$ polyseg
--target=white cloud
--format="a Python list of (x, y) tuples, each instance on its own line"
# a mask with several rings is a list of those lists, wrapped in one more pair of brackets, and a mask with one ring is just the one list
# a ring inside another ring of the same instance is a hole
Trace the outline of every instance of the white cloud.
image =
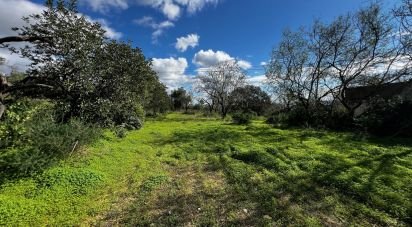
[(137, 0), (137, 3), (144, 6), (148, 6), (158, 10), (162, 12), (168, 19), (169, 20), (176, 20), (180, 17), (181, 11), (180, 7), (172, 0)]
[(243, 70), (247, 70), (251, 68), (252, 68), (252, 66), (250, 62), (243, 60), (238, 60), (237, 62), (240, 68), (245, 69)]
[(202, 10), (207, 4), (212, 4), (216, 5), (219, 1), (220, 0), (176, 0), (176, 2), (186, 7), (187, 11), (191, 14), (195, 13)]
[(149, 16), (146, 16), (140, 19), (137, 19), (133, 21), (134, 23), (144, 27), (148, 27), (153, 29), (154, 30), (152, 34), (152, 40), (155, 44), (156, 43), (159, 37), (163, 34), (165, 30), (169, 28), (174, 27), (174, 23), (170, 21), (167, 20), (159, 23), (156, 22), (155, 19)]
[[(25, 24), (21, 17), (36, 13), (41, 13), (45, 8), (44, 6), (37, 4), (24, 0), (0, 0), (0, 36), (5, 36), (16, 35), (16, 33), (10, 29), (13, 27), (19, 27)], [(20, 58), (17, 54), (12, 54), (8, 49), (4, 48), (0, 48), (0, 56), (6, 59), (5, 65), (0, 66), (0, 72), (9, 73), (13, 67), (19, 71), (25, 71), (30, 63), (30, 61), (26, 59)], [(12, 46), (18, 47), (22, 47), (24, 43), (20, 43)]]
[(267, 66), (268, 63), (264, 61), (263, 60), (260, 64), (260, 66), (264, 67)]
[(101, 24), (102, 28), (102, 29), (106, 31), (105, 35), (107, 38), (114, 39), (119, 39), (124, 35), (120, 32), (118, 32), (109, 26), (109, 22), (108, 24), (107, 20), (101, 18), (97, 19), (94, 20), (87, 16), (85, 16), (89, 21), (93, 22), (97, 22)]
[[(0, 0), (0, 36), (5, 36), (16, 35), (16, 33), (10, 29), (13, 27), (20, 27), (26, 24), (21, 18), (28, 15), (40, 13), (47, 8), (40, 4), (36, 4), (31, 2), (27, 0)], [(10, 54), (9, 50), (4, 48), (0, 48), (0, 56), (6, 58), (6, 64), (0, 67), (0, 71), (7, 73), (11, 72), (10, 71), (11, 67), (16, 67), (18, 71), (25, 71), (30, 63), (27, 59), (20, 58), (17, 54)], [(103, 19), (93, 19), (87, 16), (85, 17), (92, 22), (96, 21), (102, 24), (102, 28), (107, 31), (105, 35), (109, 38), (117, 39), (121, 37), (121, 33), (116, 31), (110, 27), (108, 22)], [(21, 47), (27, 43), (18, 43), (12, 45), (15, 47)]]
[(184, 58), (175, 58), (172, 57), (168, 58), (152, 58), (152, 68), (157, 74), (162, 82), (167, 86), (169, 90), (175, 89), (191, 82), (191, 77), (185, 74), (185, 72), (188, 66), (188, 61)]
[(80, 3), (88, 4), (91, 8), (94, 11), (102, 13), (107, 13), (111, 8), (115, 8), (123, 10), (128, 8), (129, 7), (128, 2), (127, 0), (80, 0)]
[(200, 39), (199, 35), (195, 34), (190, 34), (185, 37), (183, 37), (177, 38), (177, 41), (175, 45), (176, 49), (180, 51), (180, 52), (184, 52), (190, 47), (194, 48), (194, 47), (198, 46), (199, 40)]
[(265, 83), (266, 79), (266, 76), (264, 75), (259, 75), (255, 76), (251, 76), (247, 77), (248, 78), (246, 80), (248, 84), (256, 86), (263, 87)]
[(249, 62), (241, 59), (237, 59), (231, 56), (227, 53), (223, 51), (214, 51), (210, 49), (208, 50), (201, 50), (195, 54), (194, 58), (193, 58), (192, 62), (199, 67), (198, 71), (206, 71), (211, 67), (221, 62), (228, 61), (236, 61), (239, 66), (240, 67), (245, 70), (252, 68), (252, 64)]
[(216, 52), (210, 49), (208, 50), (201, 50), (195, 54), (194, 58), (193, 58), (192, 62), (198, 66), (204, 68), (212, 67), (220, 62), (232, 60), (234, 60), (234, 58), (230, 56), (230, 55), (223, 51), (216, 51)]
[(11, 32), (11, 27), (18, 27), (24, 24), (22, 17), (25, 16), (36, 13), (40, 13), (46, 8), (42, 5), (36, 4), (26, 0), (1, 0), (0, 3), (0, 36), (13, 35), (17, 33), (12, 31)]
[(206, 5), (216, 5), (220, 0), (137, 0), (138, 4), (151, 7), (156, 9), (160, 11), (170, 20), (177, 20), (180, 16), (184, 8), (189, 14), (193, 14), (197, 12), (202, 10)]
[(180, 13), (181, 11), (179, 6), (171, 2), (165, 2), (162, 7), (162, 11), (165, 16), (170, 20), (173, 20), (177, 19), (180, 15)]

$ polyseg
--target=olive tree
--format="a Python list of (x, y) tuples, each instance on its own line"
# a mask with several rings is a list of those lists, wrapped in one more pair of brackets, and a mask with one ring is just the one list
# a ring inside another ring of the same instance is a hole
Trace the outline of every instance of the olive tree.
[[(59, 0), (55, 4), (53, 0), (48, 0), (47, 9), (39, 14), (35, 14), (22, 18), (27, 23), (19, 28), (13, 28), (19, 35), (0, 39), (0, 44), (23, 57), (31, 60), (31, 65), (23, 78), (9, 86), (1, 86), (0, 94), (12, 94), (17, 97), (24, 96), (47, 98), (55, 102), (60, 118), (65, 121), (73, 117), (79, 118), (104, 125), (113, 124), (120, 124), (126, 121), (132, 121), (136, 127), (140, 125), (137, 112), (145, 105), (153, 87), (160, 83), (155, 73), (150, 67), (151, 61), (147, 60), (139, 48), (134, 48), (129, 44), (106, 39), (104, 35), (105, 33), (100, 24), (91, 21), (76, 11), (76, 0), (67, 1)], [(27, 41), (31, 43), (20, 48), (14, 48), (6, 42)], [(161, 85), (157, 87), (166, 90)]]

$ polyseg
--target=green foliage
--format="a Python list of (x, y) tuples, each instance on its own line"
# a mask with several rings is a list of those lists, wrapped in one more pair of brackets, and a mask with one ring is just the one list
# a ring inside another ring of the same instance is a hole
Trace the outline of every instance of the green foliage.
[(233, 114), (232, 115), (232, 119), (233, 123), (241, 125), (245, 125), (250, 124), (250, 123), (253, 118), (253, 113), (249, 112), (237, 112)]
[(356, 119), (356, 123), (360, 125), (364, 129), (369, 132), (376, 135), (385, 136), (412, 136), (412, 103), (409, 101), (403, 101), (399, 99), (384, 100), (382, 99), (376, 99), (371, 101), (370, 105), (366, 111)]
[(124, 125), (119, 125), (115, 127), (113, 131), (114, 131), (115, 136), (118, 138), (122, 138), (126, 137), (127, 133), (127, 130)]
[(412, 181), (410, 167), (412, 162), (411, 143), (408, 139), (363, 137), (356, 134), (304, 129), (276, 129), (256, 120), (246, 127), (228, 123), (215, 118), (172, 113), (161, 119), (148, 119), (144, 129), (137, 131), (129, 131), (126, 138), (118, 139), (110, 132), (105, 133), (105, 137), (86, 149), (83, 157), (73, 156), (46, 170), (41, 174), (21, 180), (4, 184), (0, 190), (0, 225), (108, 225), (115, 223), (130, 225), (180, 226), (189, 223), (194, 225), (243, 226), (317, 226), (321, 225), (396, 226), (407, 226), (411, 224), (410, 214), (412, 207), (410, 196)]
[(78, 148), (95, 140), (100, 134), (100, 130), (86, 125), (77, 120), (73, 119), (69, 122), (62, 124), (55, 121), (53, 112), (50, 109), (50, 103), (45, 102), (24, 100), (16, 103), (9, 108), (6, 113), (5, 120), (1, 122), (0, 127), (6, 129), (1, 134), (0, 161), (0, 182), (24, 176), (30, 175), (54, 164), (62, 158), (68, 156), (73, 149)]
[(144, 115), (141, 111), (141, 107), (165, 111), (160, 106), (165, 104), (166, 88), (159, 80), (155, 73), (151, 68), (151, 63), (142, 53), (141, 49), (132, 47), (130, 43), (119, 42), (105, 38), (104, 31), (99, 23), (90, 22), (87, 18), (76, 11), (76, 1), (64, 1), (51, 2), (44, 12), (24, 17), (26, 25), (15, 29), (23, 37), (39, 37), (39, 41), (19, 49), (9, 48), (13, 51), (33, 61), (26, 75), (16, 80), (10, 88), (0, 89), (0, 93), (11, 93), (15, 97), (25, 96), (50, 99), (54, 102), (58, 119), (66, 123), (72, 118), (78, 118), (85, 122), (107, 126), (125, 124), (138, 130), (142, 125)]
[(36, 179), (37, 186), (39, 189), (46, 188), (53, 188), (63, 186), (70, 192), (75, 195), (77, 194), (84, 195), (99, 186), (103, 180), (102, 176), (98, 173), (93, 171), (81, 169), (74, 169), (74, 170), (62, 168), (55, 168), (35, 177)]
[(174, 110), (178, 110), (185, 109), (186, 112), (188, 108), (190, 103), (192, 102), (192, 98), (190, 94), (182, 87), (172, 91), (170, 96), (173, 107)]
[(248, 86), (238, 88), (233, 91), (230, 95), (233, 105), (232, 103), (231, 112), (253, 112), (260, 116), (264, 115), (270, 111), (271, 107), (271, 101), (269, 95), (259, 87), (251, 85), (246, 85)]

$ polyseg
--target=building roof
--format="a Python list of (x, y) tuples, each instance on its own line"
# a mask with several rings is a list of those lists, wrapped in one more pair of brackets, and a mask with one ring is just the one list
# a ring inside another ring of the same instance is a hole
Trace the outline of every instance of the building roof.
[(378, 96), (385, 99), (388, 99), (398, 95), (401, 95), (407, 88), (411, 88), (412, 86), (412, 81), (407, 81), (409, 82), (388, 83), (380, 85), (364, 86), (349, 88), (346, 90), (345, 95), (347, 100), (356, 101), (361, 101), (367, 99), (371, 97), (376, 97)]

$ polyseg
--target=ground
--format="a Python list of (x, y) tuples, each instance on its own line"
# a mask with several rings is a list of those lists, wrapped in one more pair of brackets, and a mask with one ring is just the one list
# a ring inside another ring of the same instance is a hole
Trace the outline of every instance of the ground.
[(111, 226), (115, 225), (150, 226), (276, 226), (282, 225), (315, 226), (347, 226), (351, 225), (370, 226), (407, 226), (412, 224), (412, 140), (391, 138), (379, 139), (349, 132), (344, 133), (307, 129), (286, 129), (274, 128), (258, 120), (247, 126), (234, 125), (227, 121), (199, 116), (173, 113), (163, 118), (147, 120), (143, 130), (129, 132), (126, 138), (117, 138), (109, 131), (103, 138), (91, 146), (83, 148), (66, 160), (36, 176), (18, 180), (2, 185), (0, 191), (0, 225), (54, 225)]

